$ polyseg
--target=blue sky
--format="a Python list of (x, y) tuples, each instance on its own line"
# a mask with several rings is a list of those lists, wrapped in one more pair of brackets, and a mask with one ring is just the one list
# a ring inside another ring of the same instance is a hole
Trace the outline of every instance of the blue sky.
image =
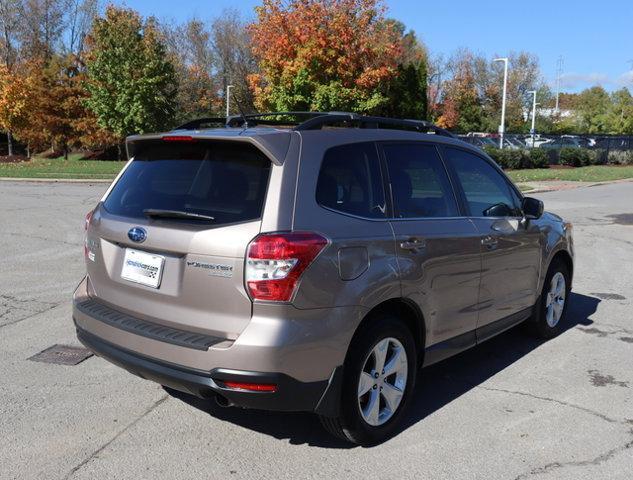
[[(460, 47), (467, 47), (486, 56), (503, 55), (511, 51), (527, 50), (539, 56), (543, 73), (547, 81), (554, 84), (557, 57), (562, 56), (564, 60), (562, 85), (564, 91), (576, 91), (599, 83), (610, 91), (626, 85), (633, 90), (633, 0), (603, 0), (599, 2), (584, 0), (534, 0), (526, 2), (507, 0), (502, 1), (472, 0), (433, 1), (415, 0), (387, 0), (388, 15), (402, 21), (422, 38), (431, 52), (449, 55)], [(246, 18), (253, 17), (253, 6), (260, 4), (260, 0), (180, 0), (118, 0), (114, 3), (125, 4), (147, 15), (154, 15), (161, 19), (183, 21), (193, 16), (204, 20), (219, 15), (225, 7), (237, 8)]]

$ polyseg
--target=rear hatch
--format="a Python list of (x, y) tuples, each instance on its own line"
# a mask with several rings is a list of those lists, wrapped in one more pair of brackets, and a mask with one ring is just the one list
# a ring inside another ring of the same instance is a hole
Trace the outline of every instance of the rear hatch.
[(88, 229), (86, 261), (92, 296), (118, 310), (148, 321), (179, 329), (233, 339), (239, 335), (251, 317), (251, 302), (244, 289), (243, 276), (244, 257), (248, 244), (260, 231), (261, 218), (272, 163), (261, 151), (249, 143), (230, 141), (203, 141), (182, 137), (181, 141), (148, 140), (135, 145), (134, 158), (107, 196), (94, 212)]

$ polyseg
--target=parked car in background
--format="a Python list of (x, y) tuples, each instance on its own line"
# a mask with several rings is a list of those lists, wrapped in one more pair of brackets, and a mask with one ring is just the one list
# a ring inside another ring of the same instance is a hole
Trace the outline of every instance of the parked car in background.
[(529, 136), (525, 138), (524, 142), (528, 148), (538, 148), (543, 144), (551, 141), (552, 140), (538, 134), (534, 135), (534, 140), (532, 140), (532, 136)]
[(516, 137), (512, 136), (507, 136), (504, 138), (504, 142), (508, 148), (517, 149), (523, 149), (527, 148), (527, 146), (523, 141)]
[(586, 143), (581, 139), (577, 137), (560, 137), (541, 144), (540, 143), (539, 148), (550, 149), (573, 148), (586, 148)]
[(489, 137), (471, 136), (461, 136), (460, 139), (467, 143), (473, 145), (482, 149), (486, 147), (490, 147), (499, 148), (499, 141)]
[(126, 140), (130, 161), (86, 219), (85, 256), (87, 272), (74, 293), (72, 313), (79, 340), (96, 354), (148, 380), (228, 406), (318, 413), (326, 430), (347, 441), (371, 446), (399, 432), (414, 393), (419, 367), (435, 363), (482, 342), (524, 321), (538, 336), (549, 339), (562, 331), (574, 272), (571, 224), (544, 210), (542, 201), (524, 196), (488, 155), (439, 128), (420, 122), (341, 114), (306, 113), (307, 119), (292, 128), (279, 128), (263, 114), (228, 118), (228, 128), (204, 128), (205, 120), (191, 122), (172, 132), (134, 136)]
[(561, 138), (566, 139), (572, 139), (579, 144), (581, 148), (588, 148), (592, 147), (595, 143), (595, 140), (593, 139), (582, 136), (572, 135), (562, 135)]

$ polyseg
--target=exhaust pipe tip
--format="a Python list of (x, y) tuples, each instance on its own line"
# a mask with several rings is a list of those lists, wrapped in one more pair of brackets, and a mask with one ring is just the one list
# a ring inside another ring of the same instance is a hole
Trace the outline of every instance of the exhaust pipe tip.
[(215, 401), (217, 405), (223, 408), (227, 408), (233, 406), (234, 404), (229, 400), (225, 397), (219, 394), (215, 394)]

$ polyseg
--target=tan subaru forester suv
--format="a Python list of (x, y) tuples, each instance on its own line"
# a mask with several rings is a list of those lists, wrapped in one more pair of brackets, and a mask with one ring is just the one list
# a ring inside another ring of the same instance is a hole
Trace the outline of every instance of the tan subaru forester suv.
[(329, 432), (349, 441), (369, 446), (396, 434), (411, 400), (420, 369), (464, 350), (522, 322), (544, 338), (560, 333), (572, 282), (573, 248), (571, 225), (552, 213), (544, 213), (542, 201), (524, 196), (484, 152), (425, 122), (333, 113), (297, 114), (265, 114), (231, 117), (221, 127), (211, 128), (218, 119), (199, 119), (167, 133), (128, 137), (129, 162), (86, 220), (85, 254), (87, 273), (74, 294), (73, 316), (79, 340), (98, 355), (145, 379), (229, 406), (274, 410), (316, 412)]

